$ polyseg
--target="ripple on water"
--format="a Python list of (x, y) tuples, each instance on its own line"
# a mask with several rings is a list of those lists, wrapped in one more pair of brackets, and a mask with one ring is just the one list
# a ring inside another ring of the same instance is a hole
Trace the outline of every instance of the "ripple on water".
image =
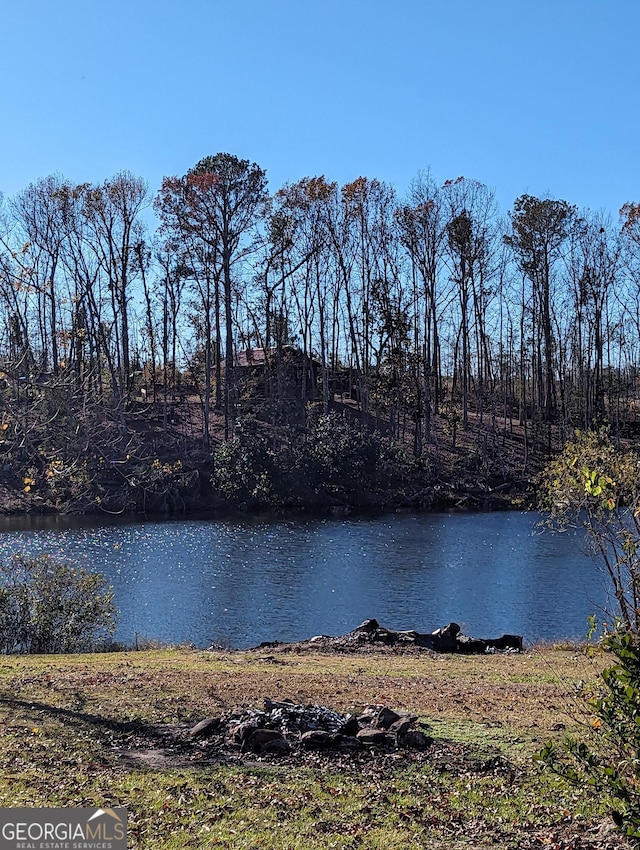
[(604, 606), (606, 590), (598, 566), (581, 549), (576, 538), (534, 532), (536, 515), (511, 513), (459, 515), (397, 516), (373, 519), (277, 521), (251, 520), (90, 523), (89, 519), (73, 522), (10, 523), (0, 527), (0, 556), (46, 553), (104, 573), (114, 588), (120, 619), (116, 638), (131, 643), (136, 635), (172, 642), (192, 641), (203, 647), (213, 642), (242, 647), (268, 640), (297, 640), (317, 633), (340, 634), (371, 615), (394, 628), (416, 628), (427, 632), (453, 619), (463, 624), (469, 633), (486, 637), (506, 632), (522, 633), (526, 639), (582, 638), (586, 632), (588, 615)]

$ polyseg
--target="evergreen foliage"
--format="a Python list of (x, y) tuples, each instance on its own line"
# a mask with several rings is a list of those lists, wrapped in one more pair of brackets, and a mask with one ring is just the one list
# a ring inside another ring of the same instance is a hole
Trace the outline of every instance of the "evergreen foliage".
[(404, 447), (394, 444), (376, 432), (370, 432), (357, 421), (332, 413), (311, 419), (308, 429), (288, 427), (271, 439), (255, 419), (247, 417), (237, 421), (234, 439), (221, 443), (214, 451), (211, 485), (229, 505), (250, 508), (307, 507), (329, 506), (342, 507), (367, 507), (376, 494), (385, 493), (397, 495), (402, 493), (405, 481), (422, 466)]
[(15, 555), (0, 564), (0, 653), (42, 654), (87, 651), (95, 648), (100, 639), (109, 637), (115, 630), (115, 610), (112, 591), (108, 588), (104, 576), (55, 560), (50, 554), (34, 557)]

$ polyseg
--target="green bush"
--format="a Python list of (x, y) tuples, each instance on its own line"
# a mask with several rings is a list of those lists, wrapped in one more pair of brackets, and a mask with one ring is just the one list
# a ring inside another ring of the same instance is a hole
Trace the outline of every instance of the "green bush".
[(310, 417), (307, 428), (280, 428), (270, 439), (257, 421), (249, 417), (237, 421), (233, 439), (218, 446), (213, 453), (212, 488), (229, 504), (254, 508), (309, 507), (313, 508), (340, 505), (360, 507), (375, 503), (380, 494), (402, 493), (407, 481), (425, 470), (404, 446), (394, 444), (376, 432), (371, 432), (359, 422), (334, 413)]
[(577, 432), (556, 459), (549, 464), (540, 481), (541, 510), (547, 514), (549, 527), (562, 532), (571, 528), (583, 528), (592, 549), (599, 559), (610, 581), (609, 613), (614, 621), (619, 621), (624, 631), (640, 634), (640, 455), (631, 450), (623, 450), (613, 444), (606, 429), (597, 431)]
[(237, 422), (233, 439), (218, 446), (213, 453), (213, 473), (211, 477), (211, 485), (232, 505), (244, 504), (248, 507), (274, 507), (278, 505), (279, 499), (275, 482), (278, 477), (276, 459), (258, 425), (254, 419), (247, 417)]
[(617, 662), (602, 672), (600, 682), (600, 692), (588, 700), (588, 733), (585, 740), (570, 736), (565, 737), (560, 743), (548, 742), (537, 757), (542, 766), (574, 785), (590, 789), (599, 794), (606, 794), (611, 801), (611, 814), (617, 826), (640, 847), (640, 637), (627, 631), (615, 631), (604, 636), (602, 646), (616, 657)]
[(108, 588), (104, 577), (53, 559), (49, 554), (31, 558), (21, 555), (15, 555), (0, 565), (0, 654), (68, 653), (93, 649), (100, 640), (112, 635), (115, 629), (115, 610), (112, 591)]
[(304, 442), (298, 446), (298, 468), (303, 471), (305, 484), (317, 495), (357, 505), (367, 504), (373, 494), (401, 490), (405, 479), (416, 472), (416, 460), (403, 446), (394, 444), (377, 432), (371, 432), (359, 422), (334, 413), (319, 416), (312, 422)]
[(601, 644), (617, 661), (602, 672), (599, 682), (599, 692), (588, 701), (587, 733), (582, 738), (568, 737), (558, 744), (549, 741), (538, 757), (543, 766), (572, 783), (606, 795), (611, 802), (612, 815), (617, 826), (640, 846), (640, 457), (636, 452), (613, 446), (606, 429), (584, 433), (578, 432), (554, 461), (550, 463), (541, 479), (542, 509), (546, 511), (550, 527), (562, 531), (574, 527), (583, 528), (610, 581), (609, 615), (614, 626), (605, 629)]

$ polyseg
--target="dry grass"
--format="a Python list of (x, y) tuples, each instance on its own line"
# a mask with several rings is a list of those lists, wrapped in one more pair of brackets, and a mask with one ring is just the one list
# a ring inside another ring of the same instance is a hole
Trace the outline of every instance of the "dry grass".
[(543, 736), (559, 722), (570, 722), (571, 702), (566, 702), (576, 683), (593, 680), (603, 662), (599, 656), (589, 657), (578, 648), (553, 649), (545, 648), (521, 654), (475, 656), (439, 655), (428, 652), (405, 654), (332, 655), (284, 652), (279, 650), (236, 652), (202, 651), (186, 649), (71, 656), (4, 657), (0, 666), (0, 685), (4, 693), (26, 700), (43, 700), (55, 707), (69, 707), (81, 695), (86, 707), (98, 705), (105, 717), (163, 721), (194, 720), (223, 709), (262, 704), (264, 697), (287, 697), (297, 702), (320, 702), (342, 710), (372, 703), (383, 703), (433, 719), (507, 724), (517, 730), (538, 729)]
[[(180, 649), (84, 656), (4, 657), (0, 663), (0, 760), (5, 768), (0, 784), (0, 806), (35, 805), (124, 805), (130, 812), (131, 847), (209, 847), (308, 850), (443, 847), (556, 848), (623, 847), (621, 840), (593, 832), (602, 825), (602, 810), (582, 793), (557, 786), (551, 777), (540, 777), (530, 757), (550, 737), (581, 722), (578, 689), (594, 681), (603, 658), (592, 659), (576, 648), (540, 649), (521, 655), (441, 656), (430, 653), (345, 655), (301, 654), (276, 648), (265, 652), (217, 652)], [(346, 768), (344, 762), (254, 760), (204, 761), (161, 751), (167, 742), (160, 732), (173, 724), (185, 726), (234, 707), (262, 706), (265, 697), (319, 703), (344, 711), (375, 702), (412, 712), (431, 725), (436, 744), (433, 753), (415, 760), (386, 756)]]

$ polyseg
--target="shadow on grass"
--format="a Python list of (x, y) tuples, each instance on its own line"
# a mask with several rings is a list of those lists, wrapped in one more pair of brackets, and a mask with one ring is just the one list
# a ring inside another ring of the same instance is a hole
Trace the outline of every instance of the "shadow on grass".
[(120, 735), (125, 736), (135, 735), (151, 742), (166, 743), (168, 738), (173, 737), (168, 731), (169, 727), (156, 725), (138, 720), (120, 721), (100, 715), (72, 709), (59, 707), (36, 701), (19, 699), (14, 697), (0, 696), (0, 706), (4, 705), (13, 709), (21, 709), (27, 712), (34, 712), (65, 722), (70, 726), (83, 728), (92, 727)]

